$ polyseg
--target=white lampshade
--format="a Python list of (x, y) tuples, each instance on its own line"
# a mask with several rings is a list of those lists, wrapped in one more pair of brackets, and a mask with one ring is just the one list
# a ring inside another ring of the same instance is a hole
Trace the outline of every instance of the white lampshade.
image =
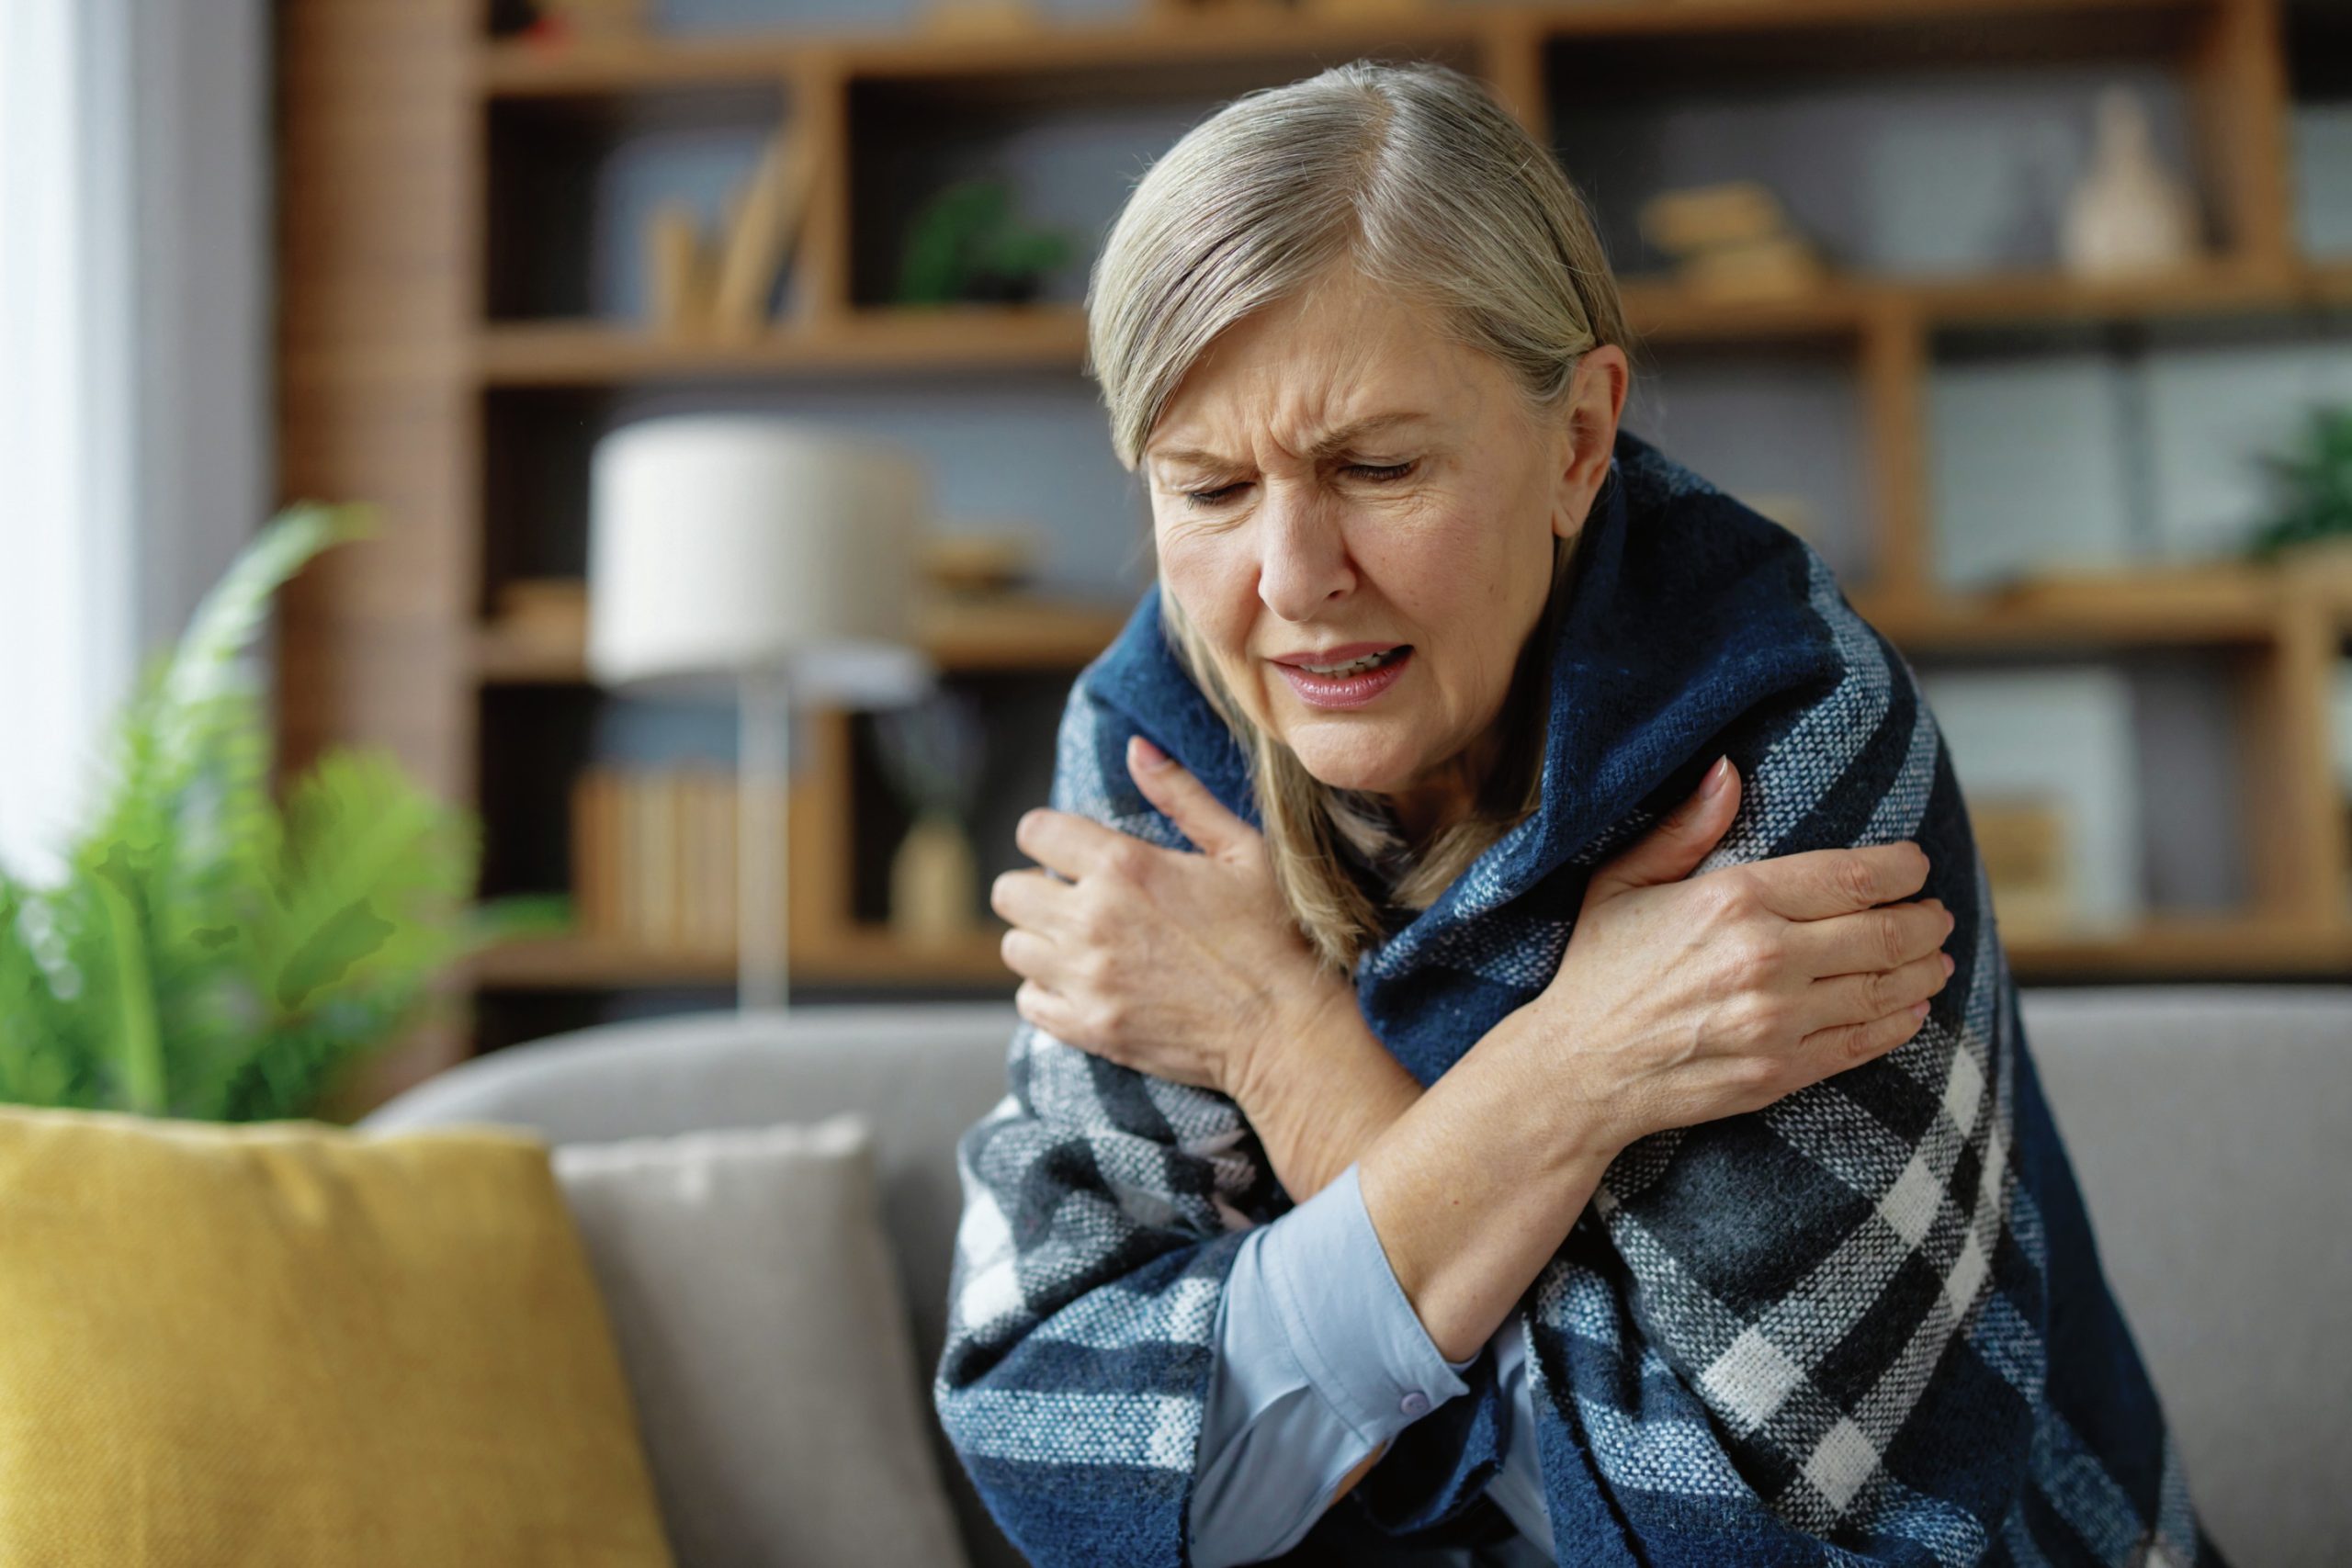
[(591, 469), (589, 670), (597, 682), (683, 691), (729, 687), (741, 675), (782, 671), (797, 698), (865, 707), (895, 705), (921, 695), (933, 673), (915, 646), (914, 603), (919, 535), (927, 504), (922, 470), (910, 457), (885, 444), (771, 416), (708, 414), (656, 418), (621, 427), (597, 445)]

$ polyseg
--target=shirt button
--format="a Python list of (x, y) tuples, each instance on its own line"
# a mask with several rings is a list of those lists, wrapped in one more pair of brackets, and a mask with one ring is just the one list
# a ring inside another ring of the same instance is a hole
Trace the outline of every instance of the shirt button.
[(1418, 1418), (1427, 1414), (1430, 1408), (1430, 1402), (1425, 1394), (1418, 1390), (1405, 1393), (1400, 1402), (1400, 1412), (1408, 1418)]

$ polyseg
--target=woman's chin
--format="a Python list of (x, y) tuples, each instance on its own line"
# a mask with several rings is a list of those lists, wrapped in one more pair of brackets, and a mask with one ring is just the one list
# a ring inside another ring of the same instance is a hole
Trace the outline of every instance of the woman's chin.
[(1285, 739), (1307, 773), (1325, 785), (1338, 789), (1386, 795), (1405, 788), (1419, 773), (1418, 765), (1392, 749), (1363, 744), (1369, 737), (1324, 738), (1315, 735), (1311, 727), (1307, 733)]

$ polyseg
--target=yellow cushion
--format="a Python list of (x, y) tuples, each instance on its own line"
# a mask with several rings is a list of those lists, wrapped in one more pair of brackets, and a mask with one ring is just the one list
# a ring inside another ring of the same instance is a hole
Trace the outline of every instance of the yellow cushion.
[(541, 1141), (485, 1127), (373, 1136), (308, 1121), (221, 1126), (106, 1113), (0, 1108), (0, 1562), (53, 1565), (498, 1565), (633, 1568), (671, 1562), (610, 1327)]

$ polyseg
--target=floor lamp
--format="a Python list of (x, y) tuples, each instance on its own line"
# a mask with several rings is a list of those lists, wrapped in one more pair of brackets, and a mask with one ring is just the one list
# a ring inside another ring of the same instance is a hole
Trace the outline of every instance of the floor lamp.
[(912, 702), (928, 691), (933, 672), (915, 646), (916, 553), (926, 504), (922, 468), (892, 446), (798, 422), (758, 415), (714, 414), (655, 418), (621, 427), (600, 441), (591, 463), (588, 668), (598, 683), (651, 695), (694, 696), (730, 691), (739, 703), (738, 928), (739, 1005), (745, 1012), (785, 1009), (787, 1001), (787, 795), (791, 713), (796, 705), (877, 709)]

